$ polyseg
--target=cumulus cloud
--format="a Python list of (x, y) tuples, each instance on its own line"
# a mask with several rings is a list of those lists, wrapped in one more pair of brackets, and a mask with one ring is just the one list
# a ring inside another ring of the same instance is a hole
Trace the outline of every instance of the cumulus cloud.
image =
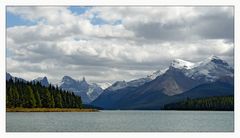
[[(82, 14), (77, 14), (73, 12), (67, 7), (7, 7), (7, 12), (14, 14), (27, 21), (36, 22), (36, 24), (31, 26), (27, 25), (17, 26), (7, 28), (7, 71), (16, 75), (25, 77), (27, 79), (32, 79), (36, 77), (45, 75), (49, 77), (52, 82), (57, 82), (62, 76), (67, 75), (80, 79), (84, 76), (91, 82), (113, 82), (117, 80), (130, 80), (136, 78), (143, 77), (156, 70), (166, 68), (174, 58), (180, 58), (192, 61), (199, 61), (211, 55), (216, 55), (226, 59), (229, 63), (233, 65), (233, 51), (234, 47), (233, 40), (234, 31), (233, 20), (233, 7), (92, 7)], [(92, 20), (99, 20), (99, 23), (93, 23)], [(100, 19), (105, 22), (100, 24)]]

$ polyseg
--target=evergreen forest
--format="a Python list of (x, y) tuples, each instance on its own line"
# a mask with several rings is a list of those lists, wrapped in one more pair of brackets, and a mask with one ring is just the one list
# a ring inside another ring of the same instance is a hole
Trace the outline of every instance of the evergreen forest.
[(14, 82), (14, 81), (10, 79), (10, 80), (6, 82), (6, 104), (7, 108), (14, 108), (18, 107), (29, 108), (82, 108), (82, 104), (81, 97), (76, 95), (72, 92), (70, 92), (66, 91), (54, 86), (50, 85), (48, 87), (42, 86), (39, 82), (35, 83), (19, 81)]
[(232, 96), (220, 96), (216, 97), (212, 97), (204, 98), (193, 99), (187, 98), (186, 100), (179, 102), (175, 103), (167, 104), (164, 106), (164, 110), (212, 110), (233, 111), (234, 109), (234, 97)]

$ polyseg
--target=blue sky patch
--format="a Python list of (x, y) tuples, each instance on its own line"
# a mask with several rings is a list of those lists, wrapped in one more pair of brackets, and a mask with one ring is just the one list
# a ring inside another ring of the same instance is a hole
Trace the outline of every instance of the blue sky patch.
[(70, 6), (68, 9), (73, 13), (78, 15), (83, 14), (87, 11), (93, 7), (87, 6), (82, 7), (80, 6)]
[[(7, 28), (16, 26), (20, 26), (24, 25), (25, 26), (29, 26), (36, 25), (39, 20), (37, 20), (33, 21), (22, 18), (20, 15), (17, 15), (7, 11), (6, 14), (6, 26)], [(94, 25), (103, 25), (107, 24), (116, 25), (123, 23), (122, 22), (121, 20), (117, 20), (114, 22), (109, 22), (103, 19), (98, 17), (97, 14), (98, 13), (95, 13), (93, 18), (89, 21)], [(78, 6), (71, 6), (67, 8), (74, 14), (76, 15), (80, 15), (85, 13), (93, 7), (87, 6), (82, 6), (84, 7)]]
[(7, 28), (17, 26), (23, 26), (21, 25), (29, 26), (37, 24), (37, 22), (26, 20), (22, 18), (18, 15), (12, 14), (14, 13), (6, 12), (6, 24)]
[(93, 19), (92, 17), (91, 24), (96, 25), (101, 25), (110, 24), (108, 22), (100, 18), (95, 15)]

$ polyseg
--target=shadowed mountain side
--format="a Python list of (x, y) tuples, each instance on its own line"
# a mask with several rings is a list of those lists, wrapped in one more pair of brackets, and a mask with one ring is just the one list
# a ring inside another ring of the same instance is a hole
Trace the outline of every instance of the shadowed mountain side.
[(109, 93), (106, 97), (106, 95), (101, 98), (96, 100), (91, 104), (96, 105), (97, 105), (105, 109), (125, 109), (129, 110), (134, 109), (143, 109), (147, 110), (154, 109), (161, 109), (166, 104), (172, 103), (184, 100), (188, 98), (201, 98), (215, 96), (223, 96), (234, 95), (234, 88), (232, 84), (217, 81), (217, 82), (202, 84), (191, 89), (181, 94), (176, 95), (174, 96), (170, 96), (166, 95), (160, 91), (153, 91), (148, 93), (144, 93), (140, 95), (134, 96), (136, 97), (131, 97), (134, 92), (134, 90), (130, 92), (123, 91), (121, 94), (122, 94), (121, 98), (117, 99), (114, 99), (116, 95), (110, 95)]
[(199, 84), (199, 82), (185, 76), (182, 72), (172, 68), (173, 69), (170, 69), (164, 74), (158, 77), (154, 80), (150, 82), (144, 83), (146, 84), (139, 86), (141, 87), (127, 87), (123, 89), (120, 89), (116, 91), (105, 91), (91, 104), (105, 108), (111, 108), (109, 109), (115, 108), (132, 106), (135, 104), (139, 104), (143, 102), (144, 105), (150, 102), (148, 100), (152, 101), (152, 99), (160, 97), (166, 97), (184, 92), (186, 90), (192, 88), (197, 85)]
[(128, 94), (136, 90), (136, 87), (125, 87), (127, 88), (117, 90), (115, 91), (110, 91), (106, 90), (95, 100), (91, 103), (92, 105), (104, 108), (105, 109), (115, 109), (119, 108), (121, 104), (120, 101), (126, 97), (127, 97)]
[(228, 63), (218, 57), (214, 56), (211, 56), (199, 62), (194, 63), (186, 61), (180, 59), (176, 59), (172, 61), (168, 69), (160, 74), (154, 79), (143, 84), (138, 86), (133, 86), (129, 87), (125, 81), (115, 83), (118, 89), (107, 89), (96, 99), (91, 104), (102, 107), (108, 109), (160, 109), (164, 104), (178, 101), (188, 97), (191, 98), (227, 95), (233, 95), (233, 86), (234, 82), (233, 75), (234, 70)]

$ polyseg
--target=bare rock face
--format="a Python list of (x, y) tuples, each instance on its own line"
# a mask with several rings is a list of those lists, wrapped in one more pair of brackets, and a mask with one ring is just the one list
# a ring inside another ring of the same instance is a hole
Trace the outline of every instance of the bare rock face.
[(61, 81), (62, 82), (58, 83), (59, 87), (64, 90), (70, 91), (79, 96), (81, 96), (82, 101), (86, 104), (91, 102), (97, 98), (103, 91), (103, 89), (99, 86), (96, 84), (89, 84), (86, 80), (84, 76), (83, 79), (81, 81), (75, 80), (72, 78), (68, 76), (64, 76)]

